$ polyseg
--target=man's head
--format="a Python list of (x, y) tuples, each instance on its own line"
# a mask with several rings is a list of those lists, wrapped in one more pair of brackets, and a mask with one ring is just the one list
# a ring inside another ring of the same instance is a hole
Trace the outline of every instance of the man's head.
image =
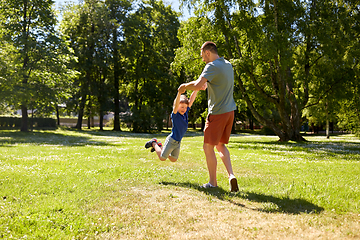
[(215, 43), (210, 41), (206, 41), (202, 46), (201, 48), (201, 52), (202, 60), (206, 63), (211, 62), (218, 58), (219, 58), (217, 48)]
[(178, 112), (183, 115), (187, 110), (188, 105), (189, 107), (189, 102), (188, 98), (184, 95), (181, 95), (180, 97), (180, 101), (178, 109)]

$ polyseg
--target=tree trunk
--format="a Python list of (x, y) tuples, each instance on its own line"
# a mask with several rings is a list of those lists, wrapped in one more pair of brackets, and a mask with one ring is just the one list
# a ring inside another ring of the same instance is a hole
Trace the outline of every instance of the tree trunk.
[[(135, 111), (139, 111), (139, 105), (138, 88), (139, 80), (137, 77), (135, 80), (134, 93), (135, 97), (136, 95), (134, 102), (134, 107)], [(139, 130), (138, 122), (137, 121), (133, 121), (133, 130), (134, 132), (138, 132)]]
[(203, 131), (205, 127), (205, 124), (206, 122), (204, 117), (201, 117), (201, 131)]
[(118, 55), (118, 33), (116, 28), (114, 26), (113, 35), (113, 43), (112, 41), (113, 46), (113, 50), (114, 54), (113, 53), (114, 75), (114, 89), (115, 93), (114, 100), (114, 131), (121, 131), (120, 124), (120, 120), (119, 116), (120, 112), (120, 108), (119, 103), (120, 105), (119, 90), (119, 85), (120, 67)]
[(236, 119), (237, 111), (234, 111), (234, 118), (232, 128), (232, 133), (236, 133)]
[[(22, 82), (25, 87), (28, 83), (28, 78), (29, 76), (27, 74), (29, 58), (28, 51), (28, 45), (27, 38), (28, 40), (27, 29), (27, 22), (26, 24), (27, 16), (27, 8), (28, 2), (24, 0), (23, 22), (22, 37), (23, 37), (25, 41), (24, 50), (23, 48), (24, 56), (23, 64), (22, 68), (24, 72), (23, 73), (23, 78)], [(27, 106), (24, 99), (21, 106), (22, 116), (21, 132), (27, 132), (28, 130), (28, 119)]]
[[(282, 122), (288, 124), (288, 125), (283, 124), (278, 126), (273, 122), (272, 121), (261, 116), (255, 108), (252, 102), (247, 94), (246, 90), (239, 75), (238, 74), (239, 81), (239, 85), (240, 89), (243, 94), (243, 97), (247, 104), (249, 109), (254, 117), (263, 125), (268, 127), (279, 137), (279, 141), (284, 142), (286, 142), (290, 140), (297, 141), (307, 141), (301, 136), (300, 131), (300, 126), (292, 126), (288, 123), (290, 123), (289, 119), (283, 119), (287, 116), (285, 109), (280, 108), (278, 107), (277, 109), (282, 117)], [(289, 116), (290, 119), (293, 116)]]
[(102, 111), (99, 116), (99, 123), (100, 131), (103, 131), (103, 121), (104, 117)]
[(83, 118), (85, 105), (86, 97), (82, 97), (82, 99), (81, 99), (79, 108), (78, 117), (76, 128), (79, 130), (83, 129), (82, 128), (82, 120)]
[(250, 115), (249, 120), (249, 128), (250, 130), (254, 130), (254, 124), (253, 119)]
[(22, 114), (22, 118), (21, 131), (23, 132), (27, 132), (28, 130), (28, 118), (27, 107), (24, 105), (22, 105), (21, 108)]
[(328, 139), (330, 138), (329, 131), (329, 116), (328, 105), (328, 101), (326, 98), (326, 138)]
[(56, 113), (57, 121), (57, 125), (60, 126), (60, 119), (59, 108), (57, 104), (56, 105)]
[(103, 131), (104, 114), (105, 104), (106, 99), (105, 101), (106, 96), (105, 91), (105, 80), (107, 75), (107, 71), (106, 68), (104, 68), (100, 71), (99, 76), (99, 80), (100, 84), (98, 97), (99, 107), (99, 123), (100, 131)]
[(169, 126), (170, 118), (170, 114), (169, 116), (167, 112), (167, 117), (168, 115), (166, 122), (166, 130), (168, 130)]

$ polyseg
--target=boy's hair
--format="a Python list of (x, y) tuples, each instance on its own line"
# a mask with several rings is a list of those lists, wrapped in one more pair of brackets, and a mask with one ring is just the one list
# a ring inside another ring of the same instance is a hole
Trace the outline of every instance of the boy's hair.
[(183, 103), (189, 105), (189, 101), (187, 97), (185, 95), (181, 95), (180, 98), (180, 102), (178, 103)]
[(203, 51), (207, 51), (208, 50), (213, 53), (216, 54), (218, 54), (217, 48), (215, 43), (210, 41), (206, 41), (208, 42), (205, 42), (202, 48)]

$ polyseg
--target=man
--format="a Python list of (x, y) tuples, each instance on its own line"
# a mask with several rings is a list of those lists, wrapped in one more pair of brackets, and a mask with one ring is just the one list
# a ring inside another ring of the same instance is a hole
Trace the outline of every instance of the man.
[(204, 188), (210, 188), (217, 187), (217, 180), (216, 176), (217, 166), (217, 161), (214, 149), (216, 147), (228, 173), (231, 190), (233, 192), (239, 191), (237, 181), (233, 173), (230, 156), (230, 154), (225, 144), (228, 144), (234, 119), (234, 111), (237, 107), (233, 98), (234, 74), (231, 63), (218, 55), (216, 44), (207, 40), (201, 47), (201, 56), (206, 65), (198, 80), (180, 85), (179, 90), (181, 92), (187, 90), (200, 90), (203, 85), (207, 83), (208, 93), (208, 115), (204, 131), (204, 143), (203, 148), (206, 156), (206, 160), (209, 173), (209, 182), (201, 186)]

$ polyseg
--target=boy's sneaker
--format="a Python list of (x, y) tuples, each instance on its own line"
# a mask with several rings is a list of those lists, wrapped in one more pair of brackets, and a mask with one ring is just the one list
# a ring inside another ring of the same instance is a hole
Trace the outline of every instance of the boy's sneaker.
[(153, 142), (157, 143), (157, 139), (155, 138), (151, 139), (150, 141), (146, 142), (145, 147), (145, 148), (149, 148), (152, 147)]
[[(157, 145), (160, 147), (162, 147), (162, 143), (161, 142), (157, 142)], [(151, 150), (151, 152), (154, 152), (155, 150), (154, 146)]]
[(234, 175), (231, 175), (229, 178), (230, 187), (230, 191), (233, 192), (238, 192), (239, 190), (237, 180)]

